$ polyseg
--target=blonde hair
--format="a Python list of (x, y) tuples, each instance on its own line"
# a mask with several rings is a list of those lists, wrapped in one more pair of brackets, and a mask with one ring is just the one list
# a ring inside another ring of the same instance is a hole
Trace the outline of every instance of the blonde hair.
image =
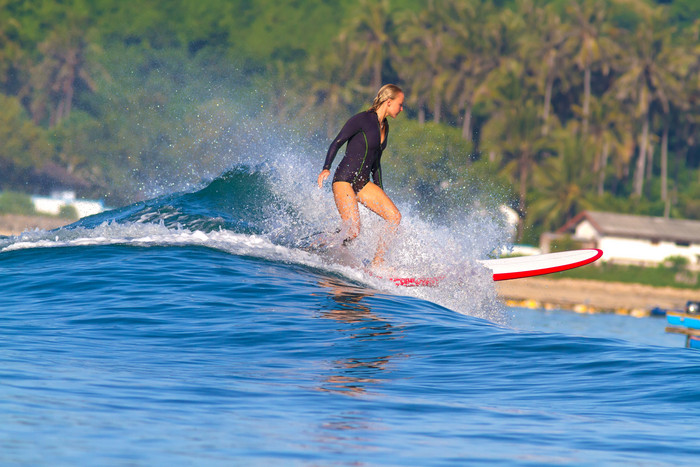
[(390, 99), (395, 99), (400, 94), (404, 94), (401, 88), (393, 84), (387, 84), (382, 86), (378, 92), (369, 111), (375, 111), (386, 101)]

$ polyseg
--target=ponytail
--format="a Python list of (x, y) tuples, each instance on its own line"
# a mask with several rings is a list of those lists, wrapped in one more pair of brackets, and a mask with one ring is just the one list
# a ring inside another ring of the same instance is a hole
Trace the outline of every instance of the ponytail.
[(369, 111), (376, 111), (386, 101), (390, 99), (395, 99), (398, 95), (403, 93), (402, 89), (397, 86), (393, 84), (387, 84), (382, 86), (378, 92)]

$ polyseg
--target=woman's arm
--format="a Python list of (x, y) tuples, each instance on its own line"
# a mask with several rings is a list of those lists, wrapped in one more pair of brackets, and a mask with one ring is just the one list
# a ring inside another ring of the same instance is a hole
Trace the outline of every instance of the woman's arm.
[(361, 130), (359, 114), (354, 116), (347, 121), (339, 133), (329, 147), (324, 164), (323, 170), (330, 170), (332, 163), (335, 158), (337, 153), (342, 145), (346, 143), (349, 139)]

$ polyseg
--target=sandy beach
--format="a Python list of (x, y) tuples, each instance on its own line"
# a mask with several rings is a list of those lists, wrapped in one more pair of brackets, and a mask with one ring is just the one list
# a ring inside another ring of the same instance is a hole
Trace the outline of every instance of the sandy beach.
[(68, 219), (40, 216), (34, 216), (16, 215), (4, 214), (0, 216), (0, 235), (7, 236), (18, 235), (24, 231), (36, 229), (49, 230), (74, 222), (74, 220)]
[(645, 285), (575, 279), (557, 279), (550, 277), (520, 279), (497, 283), (499, 294), (508, 304), (535, 308), (560, 308), (589, 313), (600, 312), (616, 312), (644, 316), (654, 307), (665, 309), (683, 309), (687, 300), (700, 300), (700, 289), (680, 289), (665, 287), (654, 287)]

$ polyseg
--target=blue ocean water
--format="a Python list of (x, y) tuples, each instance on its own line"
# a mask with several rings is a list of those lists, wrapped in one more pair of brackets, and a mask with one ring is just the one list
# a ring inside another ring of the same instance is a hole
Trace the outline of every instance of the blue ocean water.
[(438, 288), (401, 288), (366, 274), (356, 265), (370, 255), (381, 226), (363, 211), (364, 234), (346, 251), (313, 249), (314, 242), (335, 219), (331, 198), (322, 190), (288, 193), (289, 179), (272, 170), (238, 167), (194, 191), (167, 195), (95, 216), (51, 232), (37, 231), (0, 239), (0, 465), (454, 465), (477, 464), (530, 465), (696, 465), (700, 458), (700, 435), (693, 429), (700, 418), (700, 353), (685, 349), (678, 336), (664, 335), (662, 320), (504, 308), (488, 276), (473, 262), (500, 242), (498, 223), (478, 212), (459, 233), (452, 226), (430, 224), (405, 209), (404, 224), (388, 260), (407, 274), (425, 271), (449, 276)]

